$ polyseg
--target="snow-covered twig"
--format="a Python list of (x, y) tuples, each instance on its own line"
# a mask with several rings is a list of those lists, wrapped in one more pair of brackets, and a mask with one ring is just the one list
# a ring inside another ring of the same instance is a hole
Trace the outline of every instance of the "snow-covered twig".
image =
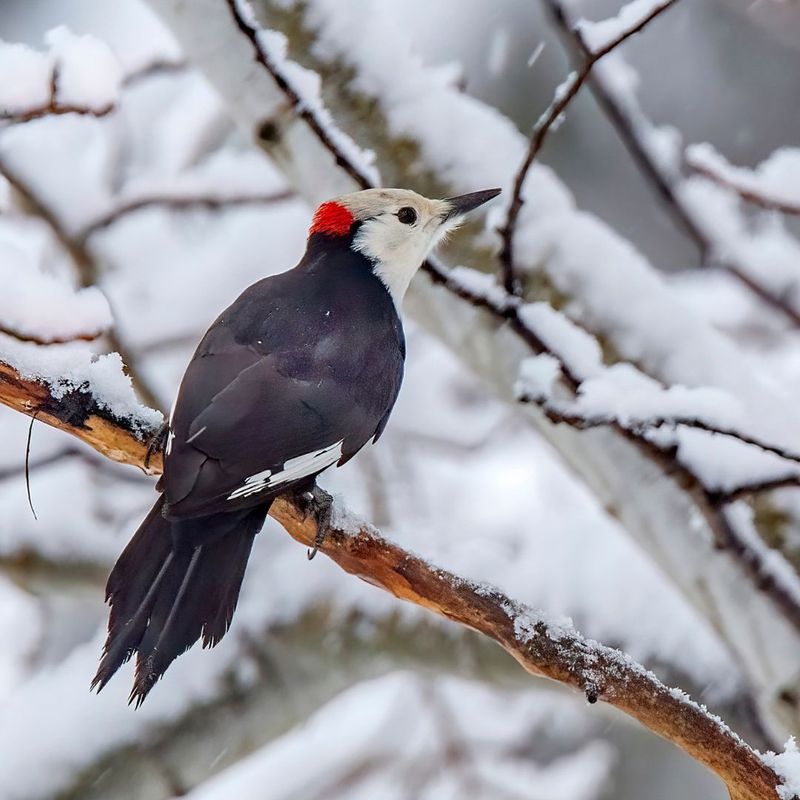
[(515, 294), (519, 291), (514, 273), (514, 237), (518, 217), (524, 201), (523, 187), (531, 166), (541, 150), (548, 134), (589, 77), (595, 64), (635, 34), (640, 32), (654, 19), (673, 5), (677, 0), (666, 0), (666, 2), (654, 3), (645, 14), (638, 18), (628, 27), (619, 30), (596, 50), (585, 49), (582, 63), (557, 89), (550, 104), (534, 125), (526, 154), (515, 176), (506, 219), (500, 231), (502, 246), (499, 256), (502, 272), (503, 284), (508, 292)]
[(669, 416), (656, 414), (640, 420), (632, 419), (622, 420), (612, 414), (595, 414), (587, 415), (566, 406), (562, 407), (552, 403), (546, 398), (522, 393), (518, 398), (522, 403), (537, 403), (554, 422), (565, 423), (582, 430), (613, 425), (620, 425), (636, 436), (644, 435), (649, 431), (664, 427), (674, 428), (680, 426), (694, 428), (708, 433), (730, 437), (743, 443), (774, 454), (787, 461), (800, 463), (800, 454), (787, 448), (769, 443), (736, 429), (710, 423), (695, 416), (686, 416), (678, 414)]
[[(720, 776), (736, 800), (772, 800), (782, 779), (720, 719), (689, 699), (683, 692), (666, 687), (658, 678), (623, 653), (582, 636), (567, 622), (550, 620), (510, 599), (494, 588), (474, 583), (436, 567), (382, 538), (376, 530), (339, 509), (320, 549), (341, 568), (398, 597), (486, 635), (502, 646), (531, 674), (552, 679), (584, 693), (591, 704), (601, 699), (625, 712), (655, 732), (679, 746)], [(29, 414), (40, 408), (38, 418), (76, 436), (115, 460), (143, 468), (146, 448), (135, 421), (113, 413), (97, 414), (104, 403), (89, 392), (80, 393), (81, 412), (77, 415), (74, 394), (59, 398), (52, 395), (45, 384), (23, 379), (10, 366), (0, 364), (0, 401)], [(293, 497), (281, 496), (269, 512), (299, 543), (312, 547), (317, 537), (317, 515), (301, 508)], [(158, 456), (150, 463), (154, 471), (161, 469)]]
[[(777, 151), (775, 155), (759, 168), (758, 172), (764, 172), (766, 167), (774, 165), (775, 169), (770, 171), (777, 177), (778, 170), (784, 174), (782, 184), (776, 181), (777, 185), (756, 171), (733, 166), (708, 145), (693, 145), (686, 149), (686, 164), (693, 171), (732, 191), (744, 200), (763, 209), (775, 211), (789, 215), (800, 215), (800, 189), (797, 185), (797, 169), (800, 162), (800, 153), (796, 150)], [(783, 156), (783, 160), (792, 164), (794, 168), (791, 174), (787, 168), (789, 163), (780, 164), (777, 156)]]
[[(654, 127), (631, 92), (621, 93), (598, 69), (588, 75), (588, 84), (598, 103), (614, 127), (636, 165), (664, 203), (674, 221), (697, 246), (702, 263), (712, 263), (730, 274), (769, 307), (775, 310), (795, 327), (800, 327), (800, 313), (780, 294), (764, 286), (749, 273), (744, 266), (727, 255), (721, 259), (716, 253), (717, 248), (696, 216), (694, 210), (678, 190), (681, 177), (680, 172), (661, 161), (653, 151), (652, 142)], [(563, 0), (545, 0), (557, 28), (573, 52), (576, 61), (580, 62), (592, 52), (580, 29), (570, 18)]]
[[(268, 32), (264, 32), (256, 23), (246, 0), (225, 0), (236, 25), (252, 45), (255, 59), (266, 69), (289, 102), (289, 109), (298, 115), (304, 121), (326, 150), (333, 155), (337, 166), (345, 172), (358, 188), (365, 189), (378, 185), (378, 174), (353, 157), (352, 142), (331, 122), (325, 109), (314, 104), (308, 94), (304, 95), (296, 86), (291, 76), (275, 56)], [(283, 46), (276, 42), (275, 47)]]

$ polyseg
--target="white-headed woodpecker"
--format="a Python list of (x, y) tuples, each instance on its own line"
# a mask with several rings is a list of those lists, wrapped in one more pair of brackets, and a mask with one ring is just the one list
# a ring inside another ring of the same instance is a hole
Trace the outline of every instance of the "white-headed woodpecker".
[(322, 203), (313, 217), (305, 254), (296, 268), (254, 283), (211, 325), (188, 365), (168, 424), (163, 475), (158, 485), (160, 496), (118, 560), (108, 580), (106, 598), (111, 607), (108, 636), (93, 687), (102, 688), (123, 663), (137, 653), (136, 673), (130, 700), (139, 705), (172, 661), (202, 637), (204, 646), (214, 646), (230, 627), (251, 547), (276, 494), (313, 485), (314, 477), (333, 464), (341, 465), (383, 432), (404, 376), (405, 341), (398, 308), (412, 278), (431, 249), (465, 214), (500, 194), (496, 188), (442, 200), (432, 200), (403, 189), (369, 189)]

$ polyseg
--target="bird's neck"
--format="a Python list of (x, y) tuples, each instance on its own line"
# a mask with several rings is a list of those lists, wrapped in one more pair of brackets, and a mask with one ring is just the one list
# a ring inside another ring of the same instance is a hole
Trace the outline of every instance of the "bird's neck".
[(322, 265), (325, 262), (337, 262), (340, 266), (345, 262), (352, 262), (358, 270), (371, 274), (369, 278), (377, 279), (390, 296), (395, 306), (399, 310), (411, 280), (424, 257), (415, 252), (410, 252), (408, 248), (383, 246), (376, 238), (363, 235), (363, 228), (356, 226), (346, 235), (334, 236), (323, 233), (313, 233), (309, 238), (304, 262)]

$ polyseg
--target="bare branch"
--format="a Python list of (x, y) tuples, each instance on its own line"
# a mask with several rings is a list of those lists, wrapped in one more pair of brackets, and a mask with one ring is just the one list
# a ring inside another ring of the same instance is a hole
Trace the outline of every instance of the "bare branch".
[(76, 239), (85, 244), (94, 234), (109, 227), (125, 216), (143, 210), (154, 208), (161, 208), (173, 211), (185, 211), (200, 210), (215, 211), (229, 208), (278, 204), (294, 197), (295, 193), (290, 188), (265, 194), (255, 195), (241, 195), (226, 197), (200, 196), (195, 195), (183, 197), (152, 196), (129, 201), (109, 211), (85, 227)]
[(571, 73), (565, 81), (558, 87), (550, 104), (534, 125), (526, 154), (515, 176), (506, 220), (500, 231), (502, 246), (499, 256), (502, 272), (503, 285), (510, 294), (518, 294), (519, 288), (514, 272), (513, 240), (518, 217), (524, 202), (522, 191), (528, 173), (534, 161), (541, 150), (548, 134), (589, 77), (595, 64), (635, 34), (640, 32), (654, 19), (675, 4), (676, 0), (669, 0), (661, 5), (656, 6), (633, 26), (627, 29), (596, 51), (584, 50), (583, 62), (576, 72)]
[(62, 344), (79, 341), (94, 341), (99, 338), (102, 334), (98, 332), (82, 334), (78, 334), (68, 337), (46, 337), (33, 334), (25, 334), (6, 326), (0, 325), (0, 333), (7, 335), (19, 341), (29, 342), (41, 345), (47, 345)]
[[(676, 189), (680, 176), (658, 161), (647, 144), (644, 130), (653, 128), (632, 94), (620, 97), (617, 90), (596, 70), (588, 76), (589, 87), (598, 103), (614, 127), (637, 167), (666, 206), (673, 220), (698, 248), (702, 264), (716, 266), (728, 272), (759, 299), (782, 316), (794, 327), (800, 327), (800, 312), (788, 303), (785, 298), (762, 286), (748, 274), (743, 266), (727, 257), (720, 259), (715, 252), (715, 246), (695, 217), (693, 211)], [(585, 59), (591, 52), (580, 29), (569, 19), (563, 0), (545, 0), (555, 25), (569, 46), (576, 60)]]
[(178, 74), (186, 71), (187, 65), (185, 61), (181, 60), (158, 59), (147, 64), (127, 74), (123, 80), (123, 84), (126, 88), (153, 77)]
[[(553, 624), (494, 589), (479, 585), (431, 565), (383, 538), (371, 526), (334, 523), (327, 531), (321, 550), (341, 568), (398, 597), (486, 635), (497, 642), (531, 674), (553, 679), (585, 694), (590, 703), (601, 700), (615, 706), (674, 743), (719, 775), (735, 800), (773, 800), (780, 779), (748, 745), (719, 720), (678, 691), (669, 689), (652, 674), (620, 652), (586, 639), (570, 627)], [(114, 460), (144, 468), (145, 445), (135, 433), (130, 420), (114, 420), (112, 414), (100, 415), (98, 401), (88, 393), (59, 399), (53, 398), (43, 384), (24, 380), (9, 366), (0, 364), (0, 401), (29, 414), (36, 408), (47, 409), (36, 418), (79, 437)], [(301, 544), (312, 547), (318, 534), (316, 514), (305, 514), (291, 496), (280, 496), (269, 512)], [(83, 403), (84, 415), (76, 423), (76, 403)], [(154, 470), (160, 470), (160, 458), (153, 461)]]

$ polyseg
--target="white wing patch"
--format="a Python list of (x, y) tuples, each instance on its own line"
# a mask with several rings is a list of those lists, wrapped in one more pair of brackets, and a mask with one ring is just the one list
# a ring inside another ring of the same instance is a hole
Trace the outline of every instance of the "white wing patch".
[(339, 460), (342, 455), (343, 440), (327, 447), (287, 460), (280, 471), (264, 470), (245, 479), (244, 484), (232, 492), (227, 499), (232, 500), (250, 496), (269, 488), (273, 488), (321, 471)]

